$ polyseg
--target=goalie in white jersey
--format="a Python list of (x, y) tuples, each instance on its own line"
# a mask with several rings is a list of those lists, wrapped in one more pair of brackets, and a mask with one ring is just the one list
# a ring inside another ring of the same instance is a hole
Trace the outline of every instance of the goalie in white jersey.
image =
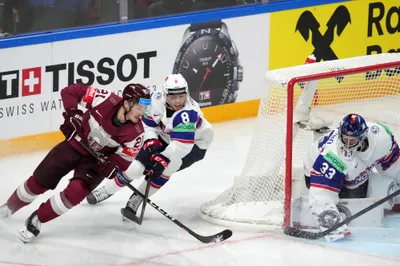
[[(376, 192), (380, 190), (381, 197), (385, 196), (391, 183), (395, 182), (395, 190), (400, 182), (400, 172), (399, 147), (392, 133), (388, 127), (379, 123), (368, 123), (358, 114), (348, 114), (342, 121), (337, 129), (333, 130), (313, 143), (304, 161), (306, 184), (309, 189), (309, 205), (314, 218), (322, 231), (326, 230), (342, 220), (336, 205), (340, 198), (368, 198), (368, 186), (372, 186)], [(346, 225), (326, 236), (327, 241), (332, 241), (343, 238), (351, 234)]]
[[(125, 181), (131, 182), (132, 180), (141, 178), (144, 172), (151, 171), (151, 176), (147, 176), (138, 189), (144, 195), (147, 183), (147, 179), (151, 184), (149, 195), (150, 197), (159, 190), (170, 178), (173, 173), (182, 170), (203, 159), (213, 139), (214, 134), (211, 124), (204, 118), (203, 114), (198, 105), (189, 95), (187, 82), (181, 74), (172, 74), (166, 78), (163, 91), (157, 91), (152, 94), (152, 103), (143, 114), (142, 119), (145, 130), (145, 142), (142, 149), (130, 166), (124, 173)], [(112, 180), (107, 180), (89, 195), (87, 199), (90, 204), (95, 204), (104, 200), (109, 197), (123, 187), (124, 182), (119, 180), (117, 176)], [(142, 198), (134, 193), (130, 198), (122, 212), (127, 219), (131, 215), (136, 215), (137, 210), (142, 202)]]

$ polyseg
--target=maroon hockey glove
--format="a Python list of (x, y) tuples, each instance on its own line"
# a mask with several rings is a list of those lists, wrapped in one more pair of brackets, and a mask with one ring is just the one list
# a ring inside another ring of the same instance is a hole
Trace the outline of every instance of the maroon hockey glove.
[(110, 179), (114, 178), (114, 176), (119, 169), (118, 163), (113, 159), (113, 155), (109, 156), (111, 157), (105, 157), (103, 163), (99, 163), (99, 171), (100, 175), (108, 179)]
[(78, 109), (72, 108), (63, 112), (63, 116), (65, 120), (63, 124), (60, 127), (60, 129), (66, 138), (67, 141), (71, 140), (77, 133), (77, 132), (80, 128), (81, 127), (83, 118), (82, 119), (83, 113), (84, 112)]
[(150, 156), (150, 160), (152, 164), (152, 165), (148, 170), (146, 174), (148, 178), (146, 179), (149, 181), (151, 181), (156, 178), (160, 176), (162, 176), (161, 175), (167, 167), (170, 161), (168, 158), (161, 154), (153, 154)]

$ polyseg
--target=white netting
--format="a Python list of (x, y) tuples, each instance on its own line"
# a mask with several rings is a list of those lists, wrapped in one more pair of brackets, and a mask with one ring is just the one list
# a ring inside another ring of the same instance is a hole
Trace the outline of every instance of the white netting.
[[(287, 105), (287, 93), (288, 83), (292, 78), (319, 74), (317, 90), (311, 102), (311, 117), (323, 117), (334, 121), (333, 126), (337, 126), (340, 120), (347, 114), (351, 112), (358, 113), (370, 121), (377, 121), (387, 124), (400, 139), (400, 107), (400, 54), (392, 53), (367, 56), (310, 64), (270, 71), (266, 75), (268, 95), (261, 99), (256, 124), (256, 128), (242, 173), (234, 178), (234, 185), (213, 201), (203, 204), (201, 208), (201, 216), (207, 220), (222, 224), (266, 225), (281, 226), (283, 219), (283, 201), (285, 197), (293, 198), (299, 194), (304, 187), (304, 182), (302, 168), (302, 159), (313, 140), (313, 131), (299, 130), (293, 142), (293, 148), (291, 152), (293, 157), (291, 184), (292, 188), (292, 195), (285, 195), (285, 169), (286, 139)], [(290, 108), (292, 112), (302, 92), (303, 85), (295, 84), (293, 104)], [(394, 67), (388, 69), (376, 71), (376, 65), (395, 62)], [(339, 70), (345, 70), (346, 74), (330, 78), (323, 76)], [(353, 73), (355, 68), (362, 68), (372, 66), (375, 71)]]

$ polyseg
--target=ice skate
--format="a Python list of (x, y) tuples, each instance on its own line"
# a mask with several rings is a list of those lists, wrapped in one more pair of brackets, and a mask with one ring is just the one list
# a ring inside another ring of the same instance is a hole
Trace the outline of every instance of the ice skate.
[(143, 200), (143, 199), (134, 193), (133, 193), (129, 199), (126, 205), (126, 207), (121, 209), (121, 213), (123, 216), (123, 221), (126, 222), (132, 221), (136, 222), (137, 221), (137, 217), (136, 215), (137, 211)]
[(25, 223), (26, 227), (20, 231), (19, 232), (18, 237), (22, 242), (27, 243), (31, 241), (31, 240), (39, 235), (41, 227), (41, 223), (38, 218), (37, 214), (37, 210), (28, 217)]
[(94, 190), (86, 197), (87, 202), (92, 205), (94, 205), (107, 199), (113, 195), (107, 192), (105, 186), (102, 187)]
[(11, 217), (12, 213), (10, 209), (8, 207), (7, 203), (6, 203), (1, 206), (0, 207), (0, 220), (4, 220), (10, 217)]

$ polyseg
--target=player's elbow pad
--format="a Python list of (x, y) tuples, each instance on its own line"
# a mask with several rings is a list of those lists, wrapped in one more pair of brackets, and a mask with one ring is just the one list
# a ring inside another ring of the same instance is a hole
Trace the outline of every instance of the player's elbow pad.
[(212, 142), (214, 138), (214, 130), (210, 127), (211, 128), (206, 128), (201, 130), (201, 132), (197, 132), (195, 133), (200, 135), (199, 138), (196, 138), (195, 143), (199, 148), (204, 150), (208, 149)]

